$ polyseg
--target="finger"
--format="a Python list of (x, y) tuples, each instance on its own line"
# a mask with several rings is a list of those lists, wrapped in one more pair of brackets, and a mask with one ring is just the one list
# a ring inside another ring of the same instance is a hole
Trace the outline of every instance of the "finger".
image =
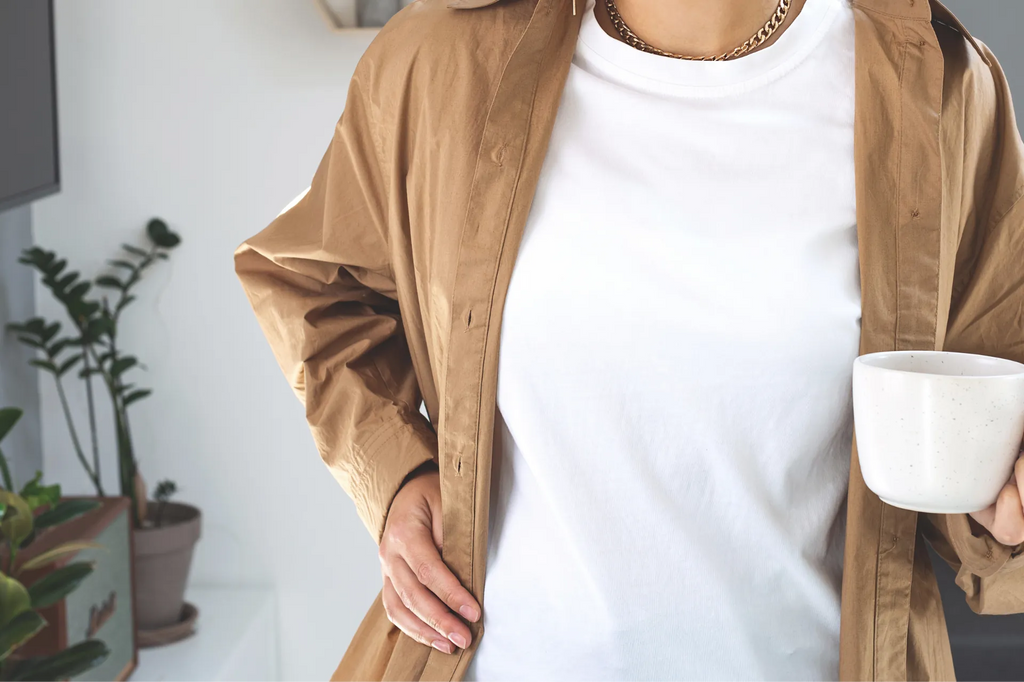
[[(1014, 474), (1013, 476), (1016, 480), (1016, 484), (1018, 488), (1018, 493), (1022, 500), (1024, 500), (1024, 456), (1021, 456), (1017, 461), (1014, 468)], [(1024, 512), (1024, 504), (1022, 504), (1022, 512)]]
[(443, 547), (443, 517), (439, 504), (437, 510), (431, 505), (432, 537), (433, 541), (439, 553)]
[(422, 584), (409, 566), (398, 562), (391, 569), (390, 578), (399, 597), (405, 606), (422, 621), (445, 637), (458, 647), (463, 648), (467, 647), (470, 641), (470, 633), (468, 627), (435, 595)]
[(996, 505), (995, 503), (984, 509), (968, 514), (991, 533), (996, 511)]
[(1016, 485), (1007, 484), (1002, 490), (997, 500), (994, 521), (990, 531), (995, 539), (1003, 545), (1014, 546), (1024, 541), (1024, 507), (1022, 507), (1021, 495)]
[(474, 597), (461, 583), (444, 562), (435, 546), (422, 538), (410, 540), (403, 549), (402, 555), (420, 583), (426, 587), (453, 611), (457, 612), (470, 621), (474, 622), (480, 617), (480, 608)]
[(385, 576), (382, 597), (382, 601), (389, 620), (407, 635), (419, 642), (435, 648), (445, 653), (453, 653), (454, 645), (444, 636), (425, 623), (403, 604), (390, 579)]

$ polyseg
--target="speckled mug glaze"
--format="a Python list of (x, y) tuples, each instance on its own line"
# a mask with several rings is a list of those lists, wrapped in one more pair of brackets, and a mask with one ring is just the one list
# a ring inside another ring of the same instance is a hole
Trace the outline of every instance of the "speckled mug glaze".
[(1000, 358), (968, 353), (912, 350), (879, 352), (862, 355), (854, 360), (852, 379), (855, 433), (861, 471), (867, 486), (887, 504), (911, 510), (938, 513), (965, 513), (981, 510), (994, 503), (1002, 486), (1008, 481), (1024, 435), (1024, 364)]

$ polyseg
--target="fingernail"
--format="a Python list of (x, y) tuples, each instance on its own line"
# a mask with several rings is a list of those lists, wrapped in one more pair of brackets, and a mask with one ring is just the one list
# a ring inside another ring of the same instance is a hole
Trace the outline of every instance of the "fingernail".
[(464, 617), (471, 621), (475, 621), (478, 618), (476, 610), (468, 605), (464, 605), (459, 608), (460, 614)]
[(447, 654), (451, 654), (451, 644), (444, 640), (437, 640), (433, 642), (433, 646), (440, 651)]
[(466, 641), (460, 634), (452, 632), (454, 633), (449, 634), (448, 638), (457, 646), (464, 649), (466, 648)]

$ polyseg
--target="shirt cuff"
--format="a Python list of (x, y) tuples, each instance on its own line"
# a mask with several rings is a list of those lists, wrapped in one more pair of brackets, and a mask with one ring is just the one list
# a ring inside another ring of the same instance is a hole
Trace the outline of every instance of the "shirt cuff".
[(980, 536), (974, 534), (968, 514), (949, 514), (941, 516), (946, 526), (946, 535), (964, 567), (973, 574), (982, 577), (989, 577), (1004, 568), (1009, 568), (1008, 564), (1016, 565), (1024, 562), (1024, 543), (1012, 547), (1001, 544), (986, 531), (982, 530)]
[(378, 545), (380, 544), (389, 510), (395, 496), (404, 483), (409, 474), (426, 462), (438, 460), (437, 436), (420, 413), (399, 418), (374, 436), (363, 459), (364, 467), (354, 479), (358, 484), (353, 496), (360, 518)]

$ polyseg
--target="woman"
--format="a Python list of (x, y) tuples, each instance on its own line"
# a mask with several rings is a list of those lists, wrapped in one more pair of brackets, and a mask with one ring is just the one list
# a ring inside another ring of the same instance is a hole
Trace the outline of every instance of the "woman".
[(236, 253), (236, 269), (280, 364), (305, 407), (321, 455), (351, 498), (379, 547), (384, 585), (334, 675), (334, 679), (953, 679), (949, 647), (925, 539), (955, 568), (969, 604), (980, 613), (1018, 612), (1024, 602), (1024, 462), (991, 509), (971, 515), (920, 514), (885, 505), (863, 485), (852, 440), (849, 370), (857, 354), (891, 349), (942, 348), (1024, 360), (1024, 152), (1001, 69), (991, 52), (935, 0), (575, 0), (421, 0), (389, 21), (356, 67), (344, 113), (309, 191)]

